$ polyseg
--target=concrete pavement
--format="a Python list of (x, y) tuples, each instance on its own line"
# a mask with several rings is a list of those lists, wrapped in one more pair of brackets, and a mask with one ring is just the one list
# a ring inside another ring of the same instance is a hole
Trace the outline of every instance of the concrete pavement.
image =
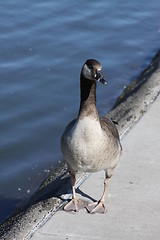
[[(105, 240), (124, 239), (148, 240), (152, 239), (156, 240), (160, 240), (160, 150), (160, 95), (147, 112), (122, 141), (123, 150), (123, 154), (120, 161), (110, 182), (106, 202), (108, 210), (106, 214), (88, 214), (85, 209), (81, 210), (77, 213), (68, 213), (61, 210), (57, 211), (50, 219), (28, 237), (28, 239), (37, 240), (45, 239), (48, 240), (65, 240), (84, 239)], [(94, 199), (99, 199), (103, 190), (104, 172), (100, 172), (91, 175), (80, 187), (81, 194), (78, 194), (80, 199), (90, 200), (84, 196), (87, 194)]]

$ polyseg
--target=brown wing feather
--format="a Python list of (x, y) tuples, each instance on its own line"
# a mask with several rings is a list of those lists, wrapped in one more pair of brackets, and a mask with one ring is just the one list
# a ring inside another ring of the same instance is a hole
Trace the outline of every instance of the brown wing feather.
[(105, 117), (101, 117), (100, 120), (101, 126), (104, 131), (107, 129), (110, 131), (114, 138), (116, 138), (119, 142), (119, 134), (117, 129), (114, 123), (109, 119)]

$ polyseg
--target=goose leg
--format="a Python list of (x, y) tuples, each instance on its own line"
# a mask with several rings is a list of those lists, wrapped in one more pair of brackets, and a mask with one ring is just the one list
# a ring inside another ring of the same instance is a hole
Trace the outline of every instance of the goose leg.
[(89, 213), (93, 213), (97, 212), (102, 213), (106, 213), (107, 210), (105, 204), (105, 200), (108, 187), (108, 186), (110, 179), (111, 178), (106, 178), (104, 182), (104, 191), (102, 196), (100, 200), (94, 203), (89, 204), (86, 208)]
[(71, 177), (72, 191), (72, 200), (65, 205), (64, 208), (65, 211), (73, 211), (78, 212), (79, 208), (78, 210), (78, 203), (79, 201), (76, 196), (75, 185), (76, 180), (75, 175), (75, 174), (70, 173)]

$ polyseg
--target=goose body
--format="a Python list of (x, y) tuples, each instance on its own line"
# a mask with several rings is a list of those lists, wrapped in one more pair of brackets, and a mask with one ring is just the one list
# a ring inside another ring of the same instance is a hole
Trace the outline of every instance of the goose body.
[[(104, 170), (108, 172), (112, 169), (114, 169), (119, 159), (120, 146), (118, 141), (116, 141), (109, 128), (108, 129), (108, 124), (113, 126), (113, 123), (108, 121), (106, 125), (105, 119), (96, 120), (90, 117), (85, 117), (82, 119), (76, 119), (71, 122), (67, 127), (62, 138), (62, 147), (65, 158), (65, 160), (71, 169), (75, 172), (81, 171), (79, 172), (95, 172), (99, 171)], [(105, 126), (102, 129), (102, 123)]]
[(71, 176), (73, 192), (73, 199), (65, 206), (65, 210), (73, 210), (78, 211), (78, 200), (75, 193), (75, 176), (77, 171), (84, 172), (95, 172), (99, 171), (104, 170), (106, 174), (105, 182), (104, 193), (100, 201), (97, 205), (93, 204), (93, 208), (87, 207), (88, 212), (95, 212), (98, 208), (102, 207), (105, 211), (104, 199), (109, 181), (109, 180), (113, 174), (114, 169), (117, 164), (121, 154), (121, 146), (118, 132), (115, 125), (112, 121), (105, 117), (99, 117), (97, 110), (96, 103), (96, 81), (106, 84), (101, 71), (102, 67), (98, 61), (92, 59), (88, 59), (82, 68), (80, 80), (81, 86), (81, 99), (78, 117), (70, 122), (67, 126), (61, 138), (61, 146), (64, 157), (68, 167), (69, 172)]

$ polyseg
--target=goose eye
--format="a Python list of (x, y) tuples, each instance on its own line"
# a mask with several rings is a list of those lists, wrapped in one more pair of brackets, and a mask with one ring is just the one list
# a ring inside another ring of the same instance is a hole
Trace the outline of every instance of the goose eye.
[(91, 71), (93, 68), (93, 66), (88, 66)]

